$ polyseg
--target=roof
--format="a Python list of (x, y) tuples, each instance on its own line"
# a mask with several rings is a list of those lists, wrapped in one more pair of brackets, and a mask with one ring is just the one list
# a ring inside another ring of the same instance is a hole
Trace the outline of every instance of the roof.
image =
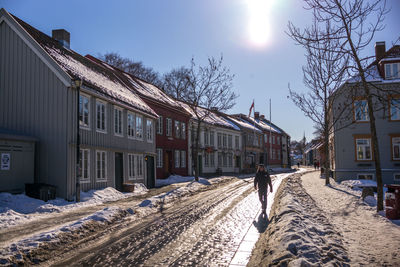
[[(225, 118), (221, 115), (217, 113), (202, 107), (197, 106), (196, 109), (201, 118), (201, 116), (205, 116), (206, 113), (210, 113), (204, 118), (204, 123), (210, 124), (211, 125), (223, 127), (235, 130), (240, 131), (240, 128), (234, 123)], [(179, 102), (190, 115), (191, 115), (192, 119), (197, 120), (196, 114), (194, 112), (187, 103), (183, 102)]]
[(240, 128), (249, 130), (258, 132), (262, 132), (260, 130), (248, 121), (243, 119), (237, 115), (227, 115), (227, 119), (231, 121), (240, 127)]
[[(388, 80), (384, 79), (379, 71), (378, 66), (380, 62), (400, 60), (400, 45), (395, 45), (387, 51), (379, 61), (376, 60), (368, 66), (365, 70), (366, 81), (369, 82), (393, 83), (397, 83), (400, 82), (400, 79), (392, 79)], [(357, 83), (361, 81), (361, 77), (357, 75), (347, 80), (347, 83)]]
[(15, 16), (11, 15), (15, 20), (45, 51), (61, 68), (65, 72), (72, 78), (81, 78), (83, 81), (83, 86), (93, 89), (99, 92), (102, 96), (117, 100), (136, 110), (141, 111), (153, 116), (158, 116), (132, 89), (130, 84), (126, 84), (107, 67), (99, 65), (70, 49), (63, 47), (59, 42), (42, 32), (36, 29)]
[(265, 121), (259, 119), (255, 119), (251, 117), (246, 116), (246, 120), (248, 120), (252, 123), (254, 123), (255, 122), (258, 127), (265, 131), (269, 131), (280, 134), (282, 132), (273, 126), (269, 124)]
[(176, 100), (171, 97), (159, 88), (154, 85), (143, 80), (131, 74), (126, 72), (103, 61), (95, 57), (90, 55), (86, 55), (85, 57), (110, 70), (116, 76), (122, 81), (126, 84), (137, 93), (141, 96), (152, 99), (157, 102), (162, 103), (175, 108), (184, 113), (182, 105)]

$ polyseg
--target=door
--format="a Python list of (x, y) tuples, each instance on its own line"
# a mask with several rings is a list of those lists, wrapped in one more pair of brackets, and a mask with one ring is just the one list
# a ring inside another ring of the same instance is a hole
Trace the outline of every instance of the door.
[(120, 191), (122, 191), (123, 187), (123, 153), (115, 153), (115, 188)]
[(152, 156), (147, 156), (147, 162), (146, 160), (147, 170), (147, 187), (150, 188), (154, 188), (155, 186), (155, 180), (154, 163), (154, 157)]
[(168, 177), (171, 173), (172, 167), (172, 159), (173, 161), (172, 155), (172, 151), (166, 151), (164, 155), (164, 167), (165, 173)]

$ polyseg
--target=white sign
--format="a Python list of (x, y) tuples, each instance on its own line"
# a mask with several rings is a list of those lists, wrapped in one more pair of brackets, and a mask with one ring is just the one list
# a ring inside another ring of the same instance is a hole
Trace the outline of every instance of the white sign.
[(10, 168), (10, 154), (8, 153), (2, 153), (1, 155), (0, 162), (1, 160), (0, 165), (0, 169), (3, 170), (9, 170)]

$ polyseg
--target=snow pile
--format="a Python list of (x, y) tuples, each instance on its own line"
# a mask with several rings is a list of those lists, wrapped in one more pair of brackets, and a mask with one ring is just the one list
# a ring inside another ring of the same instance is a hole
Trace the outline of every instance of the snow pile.
[(347, 266), (349, 261), (346, 251), (343, 247), (343, 242), (339, 233), (334, 228), (330, 221), (316, 205), (314, 201), (305, 191), (300, 181), (300, 174), (290, 175), (282, 184), (278, 191), (271, 211), (270, 222), (267, 230), (262, 236), (257, 243), (251, 259), (249, 265), (254, 266), (322, 266)]
[(360, 180), (346, 180), (341, 182), (340, 185), (342, 185), (352, 189), (361, 189), (364, 187), (376, 187), (377, 185), (376, 181), (363, 179), (358, 179)]
[[(156, 187), (160, 187), (173, 184), (180, 183), (190, 182), (195, 180), (195, 177), (193, 176), (184, 176), (176, 175), (172, 175), (165, 179), (157, 179), (156, 182)], [(199, 176), (199, 181), (203, 181), (207, 179), (201, 178)]]
[(81, 192), (81, 202), (78, 203), (74, 202), (69, 202), (63, 199), (59, 198), (45, 202), (41, 200), (29, 197), (24, 194), (19, 194), (15, 195), (8, 193), (0, 193), (0, 229), (18, 225), (27, 221), (39, 218), (40, 216), (55, 212), (58, 213), (83, 207), (99, 205), (107, 202), (114, 201), (135, 195), (140, 195), (145, 193), (149, 190), (142, 184), (135, 184), (135, 191), (132, 193), (122, 193), (111, 187), (99, 190), (91, 190), (87, 192)]

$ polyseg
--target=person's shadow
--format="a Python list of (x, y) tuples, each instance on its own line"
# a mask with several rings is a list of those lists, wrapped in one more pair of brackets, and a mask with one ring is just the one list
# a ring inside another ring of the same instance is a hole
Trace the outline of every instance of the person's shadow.
[(253, 224), (255, 226), (259, 233), (264, 233), (268, 226), (269, 222), (268, 216), (263, 214), (264, 213), (260, 213), (260, 216), (259, 214), (258, 218), (256, 222), (254, 219)]

